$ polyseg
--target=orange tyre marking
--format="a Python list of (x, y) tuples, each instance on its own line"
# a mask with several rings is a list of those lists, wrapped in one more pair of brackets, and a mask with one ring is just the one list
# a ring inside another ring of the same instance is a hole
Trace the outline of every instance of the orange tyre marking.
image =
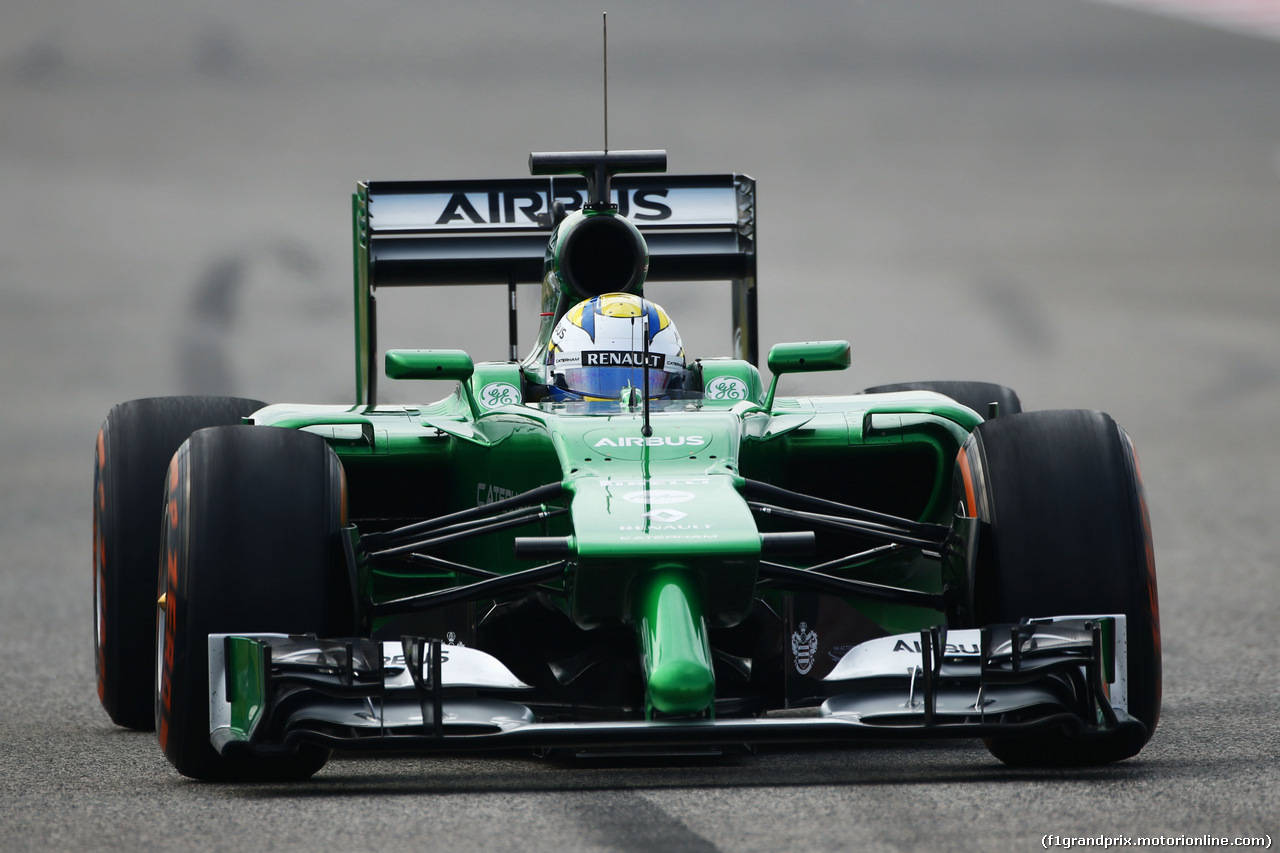
[(971, 517), (977, 517), (977, 505), (972, 475), (967, 457), (967, 450), (963, 445), (958, 452), (957, 463), (959, 465), (964, 487), (966, 504), (966, 508)]
[(157, 605), (163, 609), (165, 620), (159, 690), (159, 716), (157, 728), (159, 742), (162, 749), (167, 749), (169, 737), (169, 721), (171, 714), (173, 688), (172, 682), (176, 636), (176, 623), (178, 568), (178, 509), (181, 478), (179, 457), (175, 456), (169, 468), (167, 505), (168, 523), (164, 541), (164, 585)]

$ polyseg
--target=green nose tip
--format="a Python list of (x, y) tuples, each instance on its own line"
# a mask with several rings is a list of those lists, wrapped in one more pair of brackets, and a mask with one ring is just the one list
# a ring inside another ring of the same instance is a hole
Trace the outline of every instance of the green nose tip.
[(669, 569), (656, 572), (646, 579), (638, 599), (639, 609), (637, 622), (640, 628), (646, 679), (646, 691), (650, 710), (670, 715), (695, 715), (710, 708), (714, 699), (715, 687), (708, 642), (696, 584), (686, 571)]
[(650, 675), (648, 683), (648, 696), (651, 708), (662, 713), (673, 715), (687, 715), (699, 713), (709, 707), (714, 697), (714, 679), (709, 667), (696, 660), (678, 660), (660, 666)]

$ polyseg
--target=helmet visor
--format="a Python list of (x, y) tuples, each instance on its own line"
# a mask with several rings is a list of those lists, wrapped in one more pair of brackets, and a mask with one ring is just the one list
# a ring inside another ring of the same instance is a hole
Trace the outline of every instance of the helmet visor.
[[(608, 367), (594, 366), (590, 367), (568, 367), (561, 372), (565, 389), (581, 397), (608, 400), (618, 399), (625, 388), (630, 387), (639, 389), (645, 387), (644, 368), (612, 366)], [(661, 369), (651, 368), (648, 372), (647, 396), (651, 398), (663, 396), (673, 375)]]

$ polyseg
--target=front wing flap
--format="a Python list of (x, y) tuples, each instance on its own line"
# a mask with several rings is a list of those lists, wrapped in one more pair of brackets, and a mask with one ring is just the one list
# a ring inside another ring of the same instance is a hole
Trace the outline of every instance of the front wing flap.
[(831, 695), (807, 716), (765, 714), (750, 718), (631, 720), (542, 721), (522, 699), (531, 690), (494, 657), (478, 650), (410, 636), (398, 642), (273, 634), (214, 634), (209, 636), (210, 740), (219, 753), (281, 754), (308, 742), (349, 750), (417, 750), (443, 752), (520, 748), (633, 748), (948, 737), (995, 737), (1055, 729), (1086, 737), (1143, 725), (1127, 715), (1127, 663), (1124, 615), (1049, 617), (971, 630), (934, 630), (875, 639), (850, 649), (825, 680)]

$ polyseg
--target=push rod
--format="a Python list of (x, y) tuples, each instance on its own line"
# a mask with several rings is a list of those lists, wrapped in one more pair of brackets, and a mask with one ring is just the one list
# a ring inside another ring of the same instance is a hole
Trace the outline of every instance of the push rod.
[(561, 561), (470, 584), (380, 603), (373, 606), (373, 615), (377, 617), (415, 613), (456, 603), (487, 599), (513, 590), (536, 585), (546, 580), (554, 579), (562, 573), (566, 564)]
[(855, 518), (868, 522), (911, 531), (913, 535), (941, 544), (945, 539), (949, 529), (941, 525), (916, 521), (795, 492), (755, 480), (745, 479), (742, 488), (744, 494), (766, 498), (777, 503), (797, 505), (819, 512), (851, 518)]
[(821, 592), (858, 597), (867, 600), (928, 608), (941, 611), (945, 609), (945, 597), (941, 594), (887, 586), (863, 581), (846, 579), (808, 570), (763, 561), (759, 564), (758, 578), (778, 581), (780, 585), (811, 589)]
[(436, 518), (426, 520), (381, 533), (370, 534), (362, 539), (367, 548), (386, 548), (428, 532), (470, 520), (499, 514), (511, 509), (540, 504), (561, 497), (565, 491), (562, 483), (554, 483), (538, 487), (515, 496)]

